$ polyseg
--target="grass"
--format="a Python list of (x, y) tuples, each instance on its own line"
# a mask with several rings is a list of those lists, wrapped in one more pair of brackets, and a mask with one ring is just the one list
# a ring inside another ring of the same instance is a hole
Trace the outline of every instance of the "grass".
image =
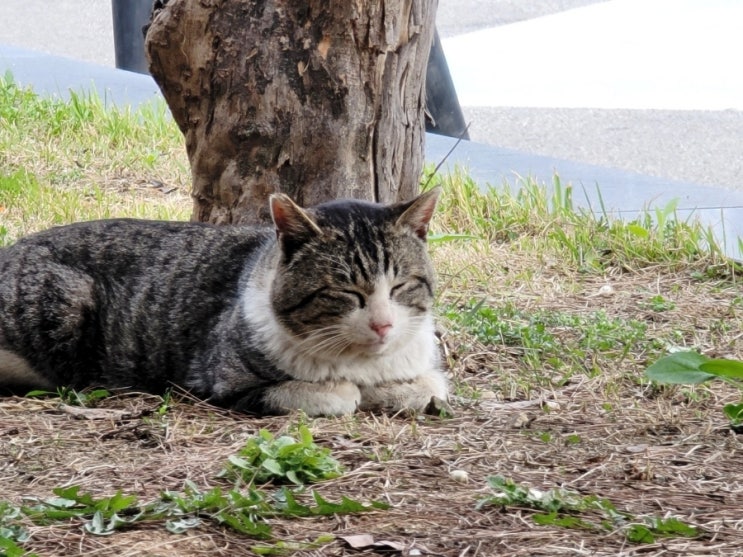
[(461, 173), (435, 178), (432, 183), (441, 183), (448, 194), (444, 197), (438, 222), (441, 231), (453, 234), (470, 234), (489, 242), (506, 243), (527, 249), (538, 255), (550, 254), (566, 260), (580, 271), (593, 273), (614, 267), (632, 270), (660, 264), (672, 267), (705, 265), (705, 270), (712, 275), (733, 273), (740, 268), (725, 259), (723, 251), (710, 230), (696, 221), (682, 221), (675, 217), (675, 201), (664, 208), (646, 212), (631, 222), (613, 218), (603, 209), (597, 218), (593, 212), (585, 209), (576, 209), (572, 201), (572, 186), (564, 186), (556, 175), (551, 189), (528, 179), (523, 179), (515, 192), (507, 186), (495, 188), (490, 185), (484, 194), (481, 186)]
[(146, 218), (183, 219), (190, 215), (187, 197), (188, 167), (180, 133), (169, 117), (164, 102), (154, 102), (137, 110), (108, 108), (95, 94), (72, 93), (68, 102), (38, 96), (14, 83), (10, 75), (0, 78), (0, 239), (0, 246), (32, 231), (72, 221), (125, 216)]
[[(0, 398), (0, 555), (157, 555), (211, 555), (264, 554), (347, 555), (378, 551), (451, 556), (498, 555), (637, 555), (686, 554), (730, 555), (743, 553), (740, 459), (741, 441), (719, 409), (740, 401), (739, 389), (720, 380), (687, 387), (649, 383), (643, 371), (669, 350), (695, 350), (712, 359), (743, 357), (743, 297), (740, 293), (740, 265), (725, 258), (709, 231), (695, 222), (676, 219), (673, 204), (626, 223), (597, 208), (598, 215), (573, 207), (571, 187), (557, 181), (548, 188), (525, 178), (517, 188), (493, 187), (485, 190), (462, 173), (433, 178), (445, 188), (430, 248), (439, 274), (437, 307), (442, 349), (452, 380), (454, 418), (392, 417), (365, 414), (329, 419), (239, 417), (172, 393), (162, 397), (132, 393), (64, 392), (34, 398)], [(134, 111), (106, 108), (102, 100), (87, 94), (74, 95), (66, 102), (41, 98), (16, 86), (8, 76), (0, 84), (0, 245), (54, 224), (113, 216), (188, 219), (188, 165), (179, 132), (160, 104)], [(310, 489), (294, 484), (321, 479)]]

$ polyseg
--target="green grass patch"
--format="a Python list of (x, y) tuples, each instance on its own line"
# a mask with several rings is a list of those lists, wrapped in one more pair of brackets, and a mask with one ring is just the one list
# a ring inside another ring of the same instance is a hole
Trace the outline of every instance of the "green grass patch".
[(435, 229), (436, 234), (463, 234), (498, 243), (509, 243), (538, 254), (556, 253), (560, 258), (583, 272), (596, 273), (614, 267), (630, 270), (660, 264), (675, 268), (691, 264), (700, 265), (711, 278), (740, 274), (740, 267), (727, 259), (711, 230), (692, 218), (686, 220), (678, 218), (675, 201), (660, 209), (648, 210), (631, 221), (612, 216), (602, 207), (588, 209), (576, 207), (573, 198), (573, 186), (562, 184), (556, 175), (550, 188), (529, 178), (522, 178), (515, 189), (507, 184), (485, 188), (458, 170), (451, 175), (434, 177), (432, 183), (441, 185), (444, 190)]
[(491, 476), (488, 481), (493, 494), (479, 501), (478, 507), (491, 506), (502, 506), (526, 508), (537, 512), (531, 516), (537, 525), (575, 529), (612, 532), (618, 530), (623, 531), (628, 541), (634, 543), (655, 543), (658, 538), (694, 538), (702, 535), (699, 529), (675, 517), (635, 516), (619, 509), (609, 500), (592, 495), (587, 496), (564, 489), (553, 489), (546, 491), (531, 489), (501, 476)]
[(40, 96), (29, 89), (19, 87), (7, 73), (0, 80), (0, 183), (0, 245), (5, 245), (30, 232), (69, 222), (121, 216), (181, 220), (189, 218), (190, 206), (186, 193), (189, 176), (182, 135), (170, 117), (164, 102), (153, 102), (136, 109), (108, 106), (95, 94), (72, 93), (68, 101)]
[(521, 348), (523, 363), (532, 370), (543, 370), (546, 366), (555, 370), (575, 370), (594, 375), (603, 371), (597, 365), (599, 356), (603, 361), (622, 360), (630, 354), (638, 355), (659, 350), (663, 345), (647, 336), (647, 325), (640, 320), (611, 317), (603, 310), (584, 313), (575, 313), (545, 309), (523, 310), (508, 302), (501, 305), (488, 304), (482, 299), (444, 308), (443, 315), (456, 329), (472, 337), (487, 347), (504, 346)]

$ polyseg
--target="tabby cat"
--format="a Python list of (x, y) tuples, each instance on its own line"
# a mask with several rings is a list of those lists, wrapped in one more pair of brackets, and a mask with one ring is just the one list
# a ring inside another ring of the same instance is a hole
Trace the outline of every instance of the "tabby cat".
[(303, 209), (282, 193), (271, 196), (270, 206), (274, 227), (213, 226), (199, 223), (115, 219), (72, 224), (33, 234), (0, 251), (0, 389), (21, 394), (28, 388), (83, 387), (127, 388), (159, 393), (175, 384), (214, 404), (254, 414), (283, 414), (300, 408), (309, 415), (343, 415), (360, 409), (393, 412), (405, 409), (425, 411), (432, 401), (447, 399), (447, 383), (440, 367), (431, 312), (434, 276), (426, 248), (427, 229), (439, 192), (433, 189), (408, 202), (388, 205), (357, 201), (336, 201)]

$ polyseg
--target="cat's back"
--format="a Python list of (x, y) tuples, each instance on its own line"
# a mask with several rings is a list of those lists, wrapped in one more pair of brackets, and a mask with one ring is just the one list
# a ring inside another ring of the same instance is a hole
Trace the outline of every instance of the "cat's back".
[(270, 238), (270, 230), (253, 227), (224, 226), (220, 227), (202, 223), (129, 219), (107, 219), (75, 223), (52, 228), (22, 238), (12, 245), (0, 250), (0, 273), (21, 264), (27, 271), (29, 267), (42, 266), (51, 262), (79, 269), (96, 277), (101, 273), (118, 277), (151, 270), (155, 267), (187, 267), (192, 269), (202, 267), (211, 261), (218, 265), (225, 261), (243, 260)]
[(264, 248), (270, 247), (273, 237), (269, 230), (249, 227), (213, 226), (199, 223), (114, 219), (71, 224), (33, 234), (0, 251), (0, 388), (3, 384), (2, 354), (11, 354), (54, 384), (85, 385), (97, 381), (107, 385), (128, 386), (157, 390), (181, 379), (195, 350), (222, 313), (236, 299), (241, 277), (246, 276)]

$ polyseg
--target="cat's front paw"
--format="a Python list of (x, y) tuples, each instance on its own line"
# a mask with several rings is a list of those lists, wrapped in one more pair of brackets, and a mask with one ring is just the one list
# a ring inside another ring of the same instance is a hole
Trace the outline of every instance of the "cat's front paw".
[(361, 387), (361, 402), (358, 409), (375, 412), (396, 413), (402, 411), (412, 411), (424, 413), (438, 414), (443, 410), (448, 412), (452, 411), (447, 402), (448, 396), (448, 388), (446, 379), (441, 371), (436, 370), (417, 376), (411, 380), (383, 383), (378, 385)]
[(263, 395), (262, 402), (264, 409), (264, 413), (279, 414), (285, 414), (297, 410), (301, 410), (310, 416), (337, 416), (354, 413), (357, 409), (361, 399), (360, 389), (354, 384), (346, 381), (316, 383), (296, 380), (289, 380), (268, 388)]

